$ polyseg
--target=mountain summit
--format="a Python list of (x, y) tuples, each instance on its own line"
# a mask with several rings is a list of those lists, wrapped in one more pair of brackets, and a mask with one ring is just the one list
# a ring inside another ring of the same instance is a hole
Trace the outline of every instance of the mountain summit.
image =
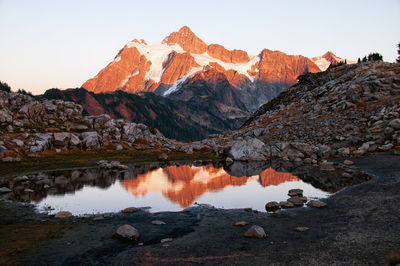
[(261, 104), (270, 99), (297, 81), (298, 76), (307, 72), (319, 72), (326, 69), (329, 64), (337, 61), (336, 56), (328, 54), (312, 59), (299, 55), (288, 55), (282, 52), (265, 49), (258, 55), (250, 55), (244, 50), (230, 50), (219, 44), (207, 44), (194, 34), (189, 27), (185, 26), (178, 31), (172, 33), (163, 39), (162, 44), (149, 44), (145, 41), (135, 39), (128, 43), (122, 48), (114, 59), (93, 78), (85, 82), (81, 87), (97, 93), (121, 90), (132, 93), (143, 92), (153, 92), (164, 96), (168, 96), (190, 84), (195, 84), (195, 79), (201, 77), (209, 86), (222, 88), (218, 82), (224, 80), (224, 88), (228, 86), (235, 90), (235, 95), (252, 94), (245, 104), (247, 110), (254, 111)]

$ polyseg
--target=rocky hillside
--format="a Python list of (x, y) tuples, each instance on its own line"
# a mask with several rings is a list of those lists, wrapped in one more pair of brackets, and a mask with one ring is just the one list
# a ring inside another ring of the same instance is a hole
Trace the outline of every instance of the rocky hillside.
[[(195, 35), (188, 27), (184, 26), (180, 30), (165, 37), (161, 44), (149, 44), (145, 41), (135, 39), (124, 46), (119, 52), (113, 61), (104, 68), (94, 77), (85, 82), (81, 87), (97, 93), (120, 90), (133, 93), (142, 92), (154, 92), (161, 95), (167, 96), (176, 90), (185, 90), (185, 84), (191, 84), (196, 82), (198, 78), (203, 79), (210, 76), (207, 72), (211, 69), (228, 82), (231, 91), (235, 89), (238, 101), (242, 98), (241, 91), (252, 98), (244, 102), (246, 111), (256, 111), (259, 106), (296, 82), (298, 76), (306, 72), (319, 72), (330, 64), (332, 58), (341, 59), (330, 53), (330, 57), (320, 59), (317, 63), (323, 63), (321, 68), (309, 58), (299, 55), (288, 55), (280, 51), (262, 50), (259, 55), (250, 55), (242, 50), (230, 50), (219, 44), (207, 44)], [(208, 83), (213, 83), (213, 87), (218, 87), (220, 79), (208, 79)]]
[(106, 114), (87, 116), (82, 115), (82, 106), (73, 102), (58, 100), (37, 100), (30, 96), (12, 92), (0, 91), (0, 160), (5, 161), (19, 161), (25, 158), (36, 157), (44, 153), (67, 153), (88, 150), (120, 150), (133, 148), (140, 149), (154, 149), (166, 151), (173, 151), (191, 152), (202, 149), (209, 150), (213, 148), (200, 143), (185, 144), (165, 138), (157, 129), (147, 127), (143, 124), (130, 122), (123, 119), (114, 119)]
[(214, 141), (225, 146), (225, 152), (236, 159), (280, 157), (288, 160), (302, 162), (306, 159), (310, 162), (318, 157), (341, 156), (360, 156), (370, 152), (392, 150), (396, 153), (400, 153), (400, 64), (393, 64), (381, 62), (368, 62), (331, 68), (324, 72), (313, 74), (305, 74), (299, 78), (299, 82), (273, 100), (264, 105), (239, 130), (228, 132)]
[(203, 139), (212, 134), (221, 133), (226, 130), (232, 130), (237, 128), (241, 125), (249, 118), (251, 114), (238, 108), (228, 106), (229, 102), (226, 103), (212, 91), (211, 87), (206, 84), (201, 87), (196, 87), (196, 91), (201, 92), (208, 97), (202, 97), (199, 93), (195, 93), (184, 101), (167, 98), (150, 93), (133, 94), (121, 91), (117, 91), (112, 93), (97, 93), (89, 92), (83, 88), (64, 90), (52, 89), (45, 92), (40, 98), (56, 100), (72, 101), (79, 104), (83, 107), (84, 114), (91, 115), (109, 114), (113, 119), (123, 119), (137, 123), (142, 123), (150, 127), (157, 128), (165, 136), (169, 138), (184, 141), (190, 141)]

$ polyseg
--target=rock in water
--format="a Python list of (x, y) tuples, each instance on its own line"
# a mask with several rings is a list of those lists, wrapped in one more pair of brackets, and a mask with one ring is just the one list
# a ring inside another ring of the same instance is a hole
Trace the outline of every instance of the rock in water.
[(157, 225), (164, 225), (167, 224), (163, 221), (159, 220), (154, 220), (153, 219), (152, 224)]
[(304, 232), (310, 230), (310, 228), (306, 227), (297, 227), (293, 228), (293, 231), (302, 232)]
[(54, 216), (57, 218), (67, 218), (72, 216), (72, 213), (65, 211), (61, 211), (63, 212), (59, 212)]
[(327, 206), (327, 204), (321, 201), (317, 200), (310, 200), (307, 204), (307, 206), (314, 208), (319, 208)]
[(134, 207), (130, 207), (123, 209), (122, 212), (125, 213), (132, 213), (137, 211), (138, 209)]
[(292, 197), (299, 196), (301, 196), (299, 197), (303, 196), (303, 190), (301, 189), (292, 189), (288, 191), (288, 196)]
[(296, 197), (292, 197), (287, 200), (287, 201), (291, 203), (295, 206), (303, 206), (303, 199), (297, 196)]
[(164, 161), (168, 160), (168, 155), (164, 153), (160, 154), (161, 155), (157, 158), (161, 161)]
[(268, 202), (265, 206), (266, 211), (271, 212), (273, 212), (280, 209), (280, 206), (278, 202), (274, 201), (270, 202)]
[(131, 240), (135, 241), (135, 240), (139, 239), (140, 235), (138, 230), (135, 228), (127, 224), (124, 225), (119, 227), (116, 232), (116, 235), (121, 238), (128, 240)]
[(244, 234), (245, 237), (253, 238), (257, 238), (261, 239), (262, 238), (266, 238), (267, 236), (263, 228), (257, 225), (253, 225), (252, 227), (247, 230)]

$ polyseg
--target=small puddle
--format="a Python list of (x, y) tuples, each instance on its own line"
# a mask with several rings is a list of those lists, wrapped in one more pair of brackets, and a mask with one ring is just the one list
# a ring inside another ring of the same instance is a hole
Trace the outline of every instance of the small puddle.
[(279, 172), (271, 168), (258, 170), (258, 174), (252, 173), (248, 176), (235, 176), (232, 170), (228, 173), (224, 168), (209, 164), (200, 166), (187, 165), (158, 167), (153, 165), (133, 166), (126, 170), (109, 170), (93, 168), (44, 172), (29, 175), (23, 180), (12, 179), (13, 193), (10, 199), (34, 203), (39, 211), (53, 214), (62, 211), (68, 211), (75, 215), (117, 212), (127, 207), (149, 207), (150, 212), (171, 211), (179, 211), (197, 204), (208, 204), (220, 208), (250, 208), (260, 211), (265, 211), (265, 204), (270, 201), (284, 201), (289, 198), (287, 194), (290, 189), (299, 188), (304, 190), (304, 196), (311, 198), (326, 198), (330, 193), (317, 188), (288, 172)]

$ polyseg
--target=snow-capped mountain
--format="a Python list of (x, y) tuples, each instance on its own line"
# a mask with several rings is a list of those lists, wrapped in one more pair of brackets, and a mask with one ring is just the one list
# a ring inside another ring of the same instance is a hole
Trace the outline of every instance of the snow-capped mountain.
[(324, 71), (332, 64), (336, 64), (341, 63), (346, 61), (346, 63), (351, 64), (353, 64), (357, 62), (355, 61), (349, 60), (338, 57), (334, 54), (332, 52), (328, 51), (323, 55), (319, 57), (316, 57), (312, 58), (312, 61), (322, 70), (320, 71)]
[(242, 50), (229, 50), (218, 44), (206, 44), (191, 31), (189, 27), (184, 26), (177, 32), (172, 33), (163, 40), (161, 44), (149, 44), (142, 40), (135, 39), (124, 46), (113, 60), (93, 78), (81, 85), (90, 91), (101, 92), (120, 90), (134, 93), (144, 91), (156, 92), (160, 94), (167, 95), (175, 91), (186, 81), (199, 73), (213, 69), (224, 74), (232, 86), (239, 87), (243, 84), (247, 86), (252, 83), (276, 83), (290, 85), (296, 82), (298, 76), (306, 72), (318, 72), (326, 69), (330, 63), (343, 60), (329, 52), (322, 56), (311, 59), (300, 55), (288, 55), (282, 52), (265, 49), (258, 55), (250, 55)]

